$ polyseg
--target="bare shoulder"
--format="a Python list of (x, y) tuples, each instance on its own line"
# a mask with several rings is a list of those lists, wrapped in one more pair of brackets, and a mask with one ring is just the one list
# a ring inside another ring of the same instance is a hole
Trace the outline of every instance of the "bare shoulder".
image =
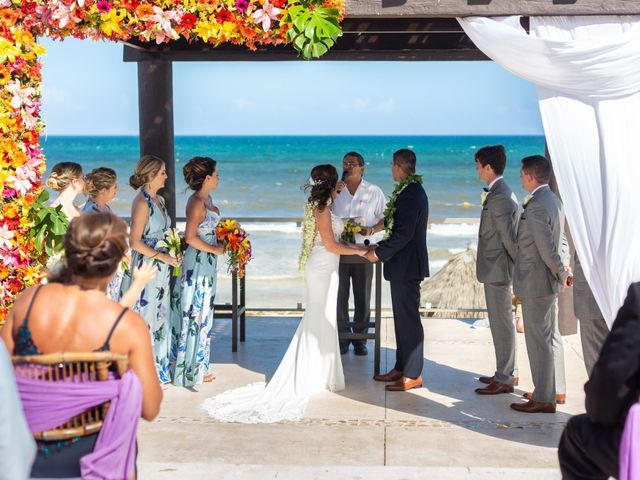
[(139, 192), (138, 192), (134, 198), (133, 202), (132, 207), (134, 210), (139, 208), (148, 209), (148, 204), (147, 200), (144, 196), (141, 191)]

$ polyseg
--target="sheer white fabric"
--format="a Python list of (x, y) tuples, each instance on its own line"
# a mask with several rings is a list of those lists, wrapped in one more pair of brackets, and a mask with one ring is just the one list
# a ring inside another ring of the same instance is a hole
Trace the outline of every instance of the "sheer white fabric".
[[(345, 383), (339, 348), (336, 320), (339, 256), (326, 250), (318, 235), (306, 265), (305, 276), (307, 308), (283, 359), (269, 383), (259, 382), (225, 392), (204, 402), (203, 406), (213, 418), (225, 422), (256, 423), (269, 423), (287, 420), (297, 420), (303, 415), (310, 396), (323, 391), (338, 391), (344, 389)], [(332, 228), (337, 239), (344, 228), (342, 221), (332, 216)]]
[(640, 184), (640, 90), (640, 17), (620, 16), (592, 16), (588, 17), (531, 17), (531, 34), (527, 34), (520, 26), (518, 17), (494, 19), (472, 17), (458, 19), (466, 33), (484, 53), (511, 72), (537, 85), (542, 121), (559, 188), (564, 204), (571, 233), (587, 279), (604, 316), (610, 326), (623, 301), (630, 283), (640, 280), (640, 211), (637, 191)]

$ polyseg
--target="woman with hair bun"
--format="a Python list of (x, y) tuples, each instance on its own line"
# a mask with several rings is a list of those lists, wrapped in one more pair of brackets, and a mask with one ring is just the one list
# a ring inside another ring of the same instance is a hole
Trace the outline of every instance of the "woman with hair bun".
[[(113, 169), (106, 167), (99, 167), (88, 173), (85, 177), (84, 188), (83, 192), (88, 199), (82, 209), (82, 212), (113, 212), (108, 203), (115, 198), (117, 190), (117, 177), (116, 173)], [(120, 287), (123, 276), (123, 270), (119, 267), (112, 279), (107, 288), (107, 296), (113, 300), (118, 301), (120, 298)], [(124, 258), (125, 262), (129, 263), (128, 253)]]
[(366, 255), (366, 247), (342, 243), (339, 239), (344, 227), (340, 219), (332, 215), (330, 206), (336, 196), (337, 170), (331, 165), (318, 165), (312, 169), (308, 189), (310, 193), (305, 206), (305, 217), (303, 225), (303, 252), (300, 265), (305, 269), (306, 310), (293, 338), (278, 368), (268, 384), (256, 383), (225, 392), (211, 399), (206, 400), (204, 406), (211, 416), (221, 421), (248, 423), (270, 423), (285, 420), (295, 420), (301, 418), (311, 395), (325, 391), (338, 391), (344, 389), (345, 383), (339, 348), (337, 325), (338, 268), (341, 255)]
[[(129, 183), (132, 187), (140, 190), (133, 200), (130, 231), (130, 246), (132, 250), (131, 271), (134, 276), (136, 269), (141, 269), (145, 261), (151, 261), (158, 269), (156, 276), (142, 291), (133, 308), (137, 312), (144, 318), (150, 330), (157, 373), (161, 383), (170, 383), (170, 366), (169, 361), (170, 339), (170, 283), (171, 267), (178, 267), (181, 260), (171, 257), (165, 249), (156, 248), (157, 244), (163, 239), (172, 222), (162, 198), (157, 192), (164, 186), (167, 176), (164, 162), (155, 156), (147, 155), (139, 159)], [(124, 274), (119, 294), (124, 295), (131, 284), (131, 275)]]
[(116, 173), (113, 169), (106, 167), (100, 167), (91, 171), (85, 176), (84, 189), (84, 194), (88, 198), (81, 212), (110, 212), (112, 211), (108, 203), (114, 199), (116, 195), (118, 186)]
[[(147, 326), (141, 316), (105, 297), (105, 289), (118, 266), (127, 248), (127, 224), (111, 213), (85, 213), (72, 221), (64, 238), (65, 263), (57, 278), (51, 278), (52, 282), (28, 288), (16, 300), (6, 319), (0, 335), (8, 350), (14, 355), (34, 355), (64, 352), (110, 351), (128, 356), (130, 368), (141, 383), (142, 395), (141, 417), (152, 421), (158, 414), (162, 397), (162, 392), (155, 371)], [(99, 433), (95, 433), (60, 441), (38, 440), (38, 452), (32, 468), (31, 478), (77, 478), (81, 477), (80, 458), (94, 450)], [(51, 399), (51, 407), (57, 407), (58, 400)], [(45, 390), (39, 395), (48, 395)]]
[(74, 204), (75, 198), (82, 192), (84, 187), (83, 170), (80, 164), (73, 162), (60, 162), (53, 166), (50, 176), (46, 181), (46, 185), (54, 191), (58, 192), (58, 196), (51, 202), (51, 207), (61, 206), (62, 211), (70, 221), (80, 215), (80, 211)]
[(173, 380), (174, 385), (187, 387), (211, 381), (215, 378), (210, 371), (210, 332), (213, 325), (216, 284), (217, 256), (223, 254), (223, 246), (217, 246), (215, 228), (220, 219), (220, 211), (213, 203), (209, 193), (218, 187), (219, 179), (216, 161), (208, 157), (194, 157), (183, 168), (185, 182), (194, 193), (189, 197), (186, 209), (186, 221), (185, 240), (188, 246), (184, 256), (181, 279), (174, 295), (172, 325), (173, 342), (171, 356), (172, 360)]

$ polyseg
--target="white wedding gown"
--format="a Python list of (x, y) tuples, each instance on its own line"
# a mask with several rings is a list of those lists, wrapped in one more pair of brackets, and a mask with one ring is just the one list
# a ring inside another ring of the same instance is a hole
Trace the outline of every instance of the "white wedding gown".
[[(256, 423), (270, 423), (285, 420), (297, 420), (302, 416), (311, 395), (324, 391), (338, 391), (344, 389), (345, 383), (339, 348), (336, 319), (339, 255), (326, 250), (317, 233), (314, 246), (307, 261), (304, 278), (306, 287), (307, 308), (283, 359), (269, 383), (260, 382), (227, 391), (204, 401), (203, 406), (212, 418), (225, 422)], [(332, 228), (337, 239), (343, 229), (343, 222), (332, 214)]]

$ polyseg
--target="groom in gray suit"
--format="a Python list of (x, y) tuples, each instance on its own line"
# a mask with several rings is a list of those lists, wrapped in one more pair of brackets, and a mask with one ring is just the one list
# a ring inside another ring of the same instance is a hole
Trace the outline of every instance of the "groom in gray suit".
[(488, 385), (475, 390), (476, 394), (491, 395), (513, 392), (516, 368), (516, 352), (515, 329), (512, 311), (512, 299), (511, 286), (514, 261), (516, 254), (516, 233), (519, 209), (512, 191), (502, 176), (506, 165), (505, 148), (501, 145), (482, 147), (475, 155), (476, 169), (480, 179), (488, 185), (482, 196), (482, 208), (479, 232), (476, 272), (478, 281), (483, 283), (491, 332), (496, 356), (496, 370), (492, 377), (480, 377), (479, 381)]
[(514, 410), (527, 413), (554, 413), (556, 409), (556, 380), (559, 388), (564, 388), (564, 361), (562, 341), (558, 328), (557, 309), (557, 298), (561, 285), (568, 287), (572, 285), (573, 278), (569, 263), (569, 254), (564, 229), (565, 218), (561, 201), (550, 189), (548, 184), (551, 174), (551, 163), (543, 156), (531, 156), (523, 159), (520, 175), (522, 186), (528, 193), (523, 202), (524, 210), (520, 218), (517, 233), (517, 248), (513, 281), (514, 292), (521, 300), (526, 344), (535, 389), (527, 402), (510, 404)]

